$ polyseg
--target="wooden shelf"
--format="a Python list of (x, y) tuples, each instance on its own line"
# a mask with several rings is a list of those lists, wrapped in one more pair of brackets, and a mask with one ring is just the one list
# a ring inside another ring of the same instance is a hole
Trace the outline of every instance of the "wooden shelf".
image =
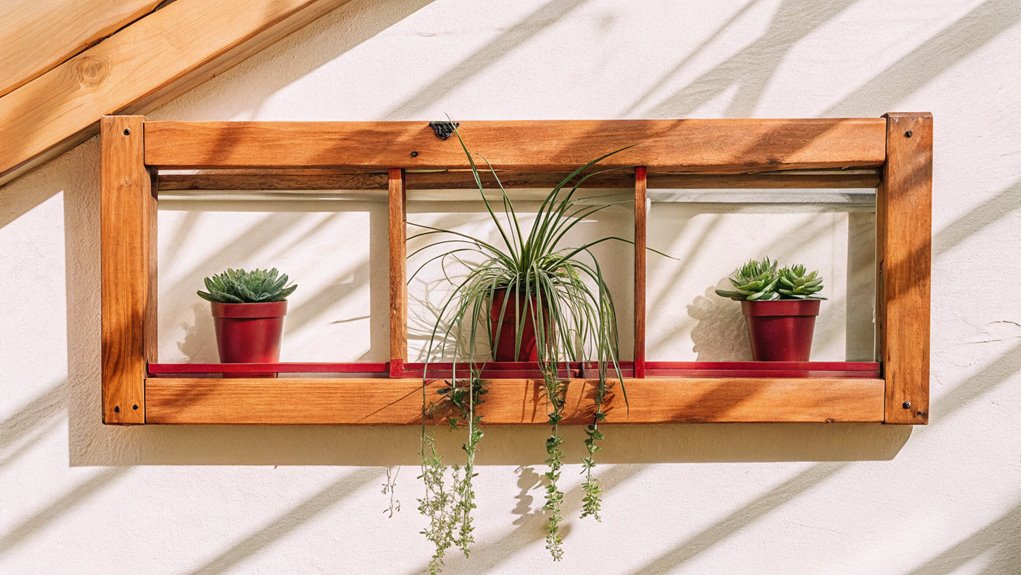
[[(250, 378), (241, 379), (177, 378), (150, 378), (145, 381), (146, 423), (175, 424), (283, 424), (408, 425), (421, 423), (423, 388), (422, 379), (377, 379)], [(607, 423), (649, 424), (653, 423), (848, 422), (883, 422), (885, 385), (882, 379), (822, 378), (653, 378), (624, 379), (630, 405), (627, 409), (616, 384), (607, 397)], [(548, 408), (542, 381), (525, 379), (492, 380), (484, 403), (478, 409), (486, 424), (546, 424)], [(564, 416), (564, 424), (590, 424), (594, 381), (575, 379), (568, 386)], [(425, 392), (431, 403), (441, 401), (441, 381), (429, 382)], [(440, 422), (445, 411), (440, 407), (434, 419)]]
[[(607, 399), (609, 423), (726, 422), (871, 422), (922, 424), (928, 421), (931, 226), (932, 116), (926, 112), (873, 118), (462, 122), (460, 130), (473, 149), (483, 151), (511, 187), (547, 186), (562, 174), (607, 151), (631, 146), (600, 166), (620, 169), (592, 180), (592, 186), (634, 188), (634, 356), (621, 366), (631, 408), (615, 392)], [(107, 424), (414, 424), (421, 418), (423, 366), (407, 359), (406, 210), (407, 189), (464, 188), (469, 167), (457, 141), (440, 139), (426, 122), (152, 122), (140, 116), (108, 116), (101, 121), (102, 414)], [(802, 188), (877, 187), (877, 322), (881, 363), (827, 362), (792, 364), (653, 362), (645, 360), (646, 268), (646, 202), (649, 190), (655, 188)], [(226, 366), (218, 364), (159, 364), (156, 351), (157, 207), (160, 190), (378, 190), (388, 203), (390, 361), (355, 364), (321, 363)], [(532, 424), (546, 421), (546, 401), (530, 367), (519, 365), (490, 365), (483, 377), (491, 381), (482, 413), (489, 424)], [(591, 415), (592, 373), (570, 364), (566, 423), (587, 423)], [(337, 374), (341, 377), (252, 377), (263, 373)], [(450, 367), (430, 365), (429, 378), (450, 377)], [(434, 396), (442, 381), (425, 383), (426, 397)]]

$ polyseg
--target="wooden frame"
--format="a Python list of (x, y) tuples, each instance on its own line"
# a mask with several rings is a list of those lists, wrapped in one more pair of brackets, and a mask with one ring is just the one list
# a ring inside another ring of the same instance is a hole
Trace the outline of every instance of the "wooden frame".
[[(932, 119), (930, 114), (891, 114), (877, 119), (528, 121), (462, 123), (461, 134), (503, 171), (502, 182), (519, 187), (546, 185), (558, 171), (569, 170), (606, 151), (637, 143), (606, 163), (628, 170), (591, 182), (602, 187), (633, 186), (635, 193), (635, 355), (624, 365), (630, 408), (613, 389), (607, 398), (608, 423), (716, 422), (844, 422), (927, 423), (930, 285)], [(102, 293), (103, 419), (105, 423), (394, 424), (418, 423), (421, 416), (421, 365), (407, 363), (406, 196), (407, 189), (463, 187), (467, 165), (456, 141), (443, 140), (426, 122), (196, 123), (147, 121), (141, 116), (113, 116), (102, 119)], [(648, 187), (877, 187), (877, 312), (881, 363), (710, 364), (646, 362), (644, 345), (646, 197)], [(173, 366), (156, 364), (156, 206), (159, 190), (288, 189), (387, 189), (389, 206), (390, 362), (378, 364), (273, 364), (269, 366)], [(541, 423), (547, 421), (542, 386), (526, 366), (494, 365), (485, 377), (494, 379), (482, 415), (492, 424)], [(569, 384), (564, 422), (588, 423), (593, 380), (585, 377), (586, 365), (564, 366)], [(200, 378), (201, 370), (242, 373), (256, 367), (285, 372), (350, 374), (349, 378)], [(215, 170), (196, 174), (171, 173), (181, 169)]]

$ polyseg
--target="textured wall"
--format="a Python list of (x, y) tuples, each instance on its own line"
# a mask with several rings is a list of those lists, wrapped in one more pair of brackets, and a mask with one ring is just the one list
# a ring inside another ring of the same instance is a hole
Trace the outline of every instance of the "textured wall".
[[(550, 564), (542, 545), (542, 429), (489, 429), (480, 449), (478, 544), (470, 562), (453, 556), (448, 572), (661, 573), (1016, 573), (1021, 571), (1021, 378), (1021, 314), (1007, 287), (1021, 279), (1021, 112), (1016, 94), (1021, 93), (1021, 4), (1015, 0), (904, 2), (865, 1), (645, 2), (558, 0), (491, 5), (461, 1), (354, 2), (150, 115), (167, 119), (313, 119), (560, 118), (780, 116), (877, 116), (887, 111), (932, 111), (935, 116), (934, 254), (931, 425), (917, 428), (852, 425), (682, 425), (609, 429), (600, 474), (607, 488), (602, 525), (575, 519), (581, 498), (577, 465), (564, 473), (569, 519), (565, 562)], [(113, 428), (99, 424), (98, 144), (94, 139), (0, 190), (0, 286), (7, 298), (0, 319), (0, 573), (411, 573), (421, 571), (430, 555), (417, 512), (417, 430), (308, 427)], [(196, 279), (227, 263), (278, 264), (300, 279), (285, 352), (290, 359), (380, 357), (384, 325), (364, 317), (381, 304), (371, 290), (386, 283), (379, 261), (380, 205), (354, 202), (347, 213), (319, 203), (272, 204), (214, 205), (202, 215), (188, 202), (176, 202), (161, 213), (161, 352), (168, 358), (211, 359), (208, 321), (192, 296)], [(656, 320), (649, 333), (656, 354), (708, 358), (739, 349), (739, 330), (709, 290), (734, 261), (757, 251), (743, 236), (822, 267), (834, 281), (819, 353), (830, 358), (868, 355), (866, 254), (852, 251), (871, 226), (866, 214), (746, 213), (726, 206), (704, 216), (674, 204), (656, 204), (651, 239), (668, 243), (683, 261), (653, 265)], [(399, 512), (389, 518), (382, 489), (388, 467), (396, 476)], [(569, 432), (568, 459), (580, 458), (581, 433)], [(478, 217), (467, 208), (460, 225), (471, 226)], [(613, 227), (629, 216), (623, 211), (607, 217)], [(799, 223), (814, 226), (805, 236), (790, 230)], [(732, 334), (721, 339), (710, 323)]]

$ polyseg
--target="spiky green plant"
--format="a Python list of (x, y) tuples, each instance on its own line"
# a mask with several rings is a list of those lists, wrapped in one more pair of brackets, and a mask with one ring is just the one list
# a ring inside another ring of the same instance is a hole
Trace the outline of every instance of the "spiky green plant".
[(765, 257), (761, 260), (751, 260), (742, 266), (729, 279), (735, 290), (715, 290), (718, 295), (740, 301), (770, 301), (782, 299), (826, 299), (815, 295), (823, 289), (823, 279), (817, 270), (807, 274), (806, 267), (800, 264), (778, 269), (778, 262)]
[(779, 280), (779, 275), (777, 269), (778, 263), (766, 257), (761, 260), (750, 260), (735, 272), (729, 279), (734, 289), (730, 290), (715, 290), (718, 295), (735, 300), (766, 301), (780, 299), (780, 294), (775, 290)]
[(204, 278), (204, 283), (207, 291), (197, 291), (198, 296), (211, 302), (228, 303), (258, 303), (284, 301), (298, 286), (294, 284), (288, 285), (288, 278), (286, 274), (281, 275), (276, 268), (268, 269), (257, 269), (250, 271), (228, 268), (225, 272)]
[(815, 295), (823, 289), (823, 279), (817, 270), (806, 274), (806, 268), (800, 264), (780, 269), (778, 289), (782, 299), (825, 299)]
[[(598, 517), (601, 488), (593, 472), (597, 441), (603, 438), (598, 425), (605, 419), (603, 403), (611, 373), (620, 383), (623, 399), (627, 400), (618, 363), (618, 334), (615, 308), (602, 268), (590, 249), (608, 241), (633, 242), (616, 236), (606, 236), (575, 247), (562, 247), (561, 242), (578, 223), (609, 207), (580, 202), (576, 194), (585, 181), (603, 171), (592, 170), (594, 165), (622, 150), (614, 151), (582, 165), (554, 186), (541, 203), (532, 228), (524, 231), (510, 198), (493, 167), (485, 162), (501, 194), (502, 210), (487, 199), (477, 164), (455, 127), (455, 133), (467, 157), (478, 191), (500, 239), (492, 244), (475, 236), (408, 222), (423, 231), (410, 237), (408, 241), (438, 234), (448, 237), (413, 252), (410, 258), (433, 245), (446, 245), (445, 252), (427, 259), (411, 276), (410, 281), (425, 267), (438, 262), (453, 291), (442, 304), (431, 332), (427, 360), (437, 351), (451, 350), (456, 375), (459, 363), (467, 363), (472, 374), (479, 374), (486, 361), (475, 356), (475, 342), (485, 339), (495, 351), (499, 342), (490, 340), (489, 309), (498, 289), (529, 296), (504, 299), (495, 330), (497, 340), (508, 306), (513, 306), (516, 327), (515, 355), (519, 354), (524, 323), (530, 320), (535, 327), (538, 356), (537, 366), (543, 374), (550, 408), (547, 418), (552, 431), (546, 442), (548, 471), (544, 511), (547, 516), (547, 547), (555, 560), (562, 556), (560, 527), (563, 493), (559, 487), (563, 441), (559, 429), (564, 403), (562, 399), (568, 375), (560, 369), (564, 362), (595, 358), (597, 381), (592, 422), (587, 427), (583, 516)], [(470, 440), (481, 420), (474, 415), (473, 393), (460, 392), (469, 400), (461, 418), (470, 431), (465, 449), (471, 462), (478, 442)], [(423, 424), (423, 454), (435, 480), (434, 440)], [(456, 521), (470, 521), (471, 506), (460, 505), (465, 512)], [(453, 537), (429, 537), (439, 543), (438, 550)], [(430, 513), (430, 521), (439, 516), (442, 523), (451, 513)], [(454, 376), (450, 386), (467, 385)], [(423, 422), (428, 408), (423, 395)], [(448, 533), (452, 526), (445, 524), (441, 529)]]

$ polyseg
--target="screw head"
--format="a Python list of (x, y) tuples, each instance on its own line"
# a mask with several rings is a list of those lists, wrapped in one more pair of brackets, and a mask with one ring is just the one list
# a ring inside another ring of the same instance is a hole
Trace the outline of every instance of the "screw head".
[(904, 136), (907, 138), (911, 138), (913, 134), (911, 130), (904, 132)]
[(902, 404), (902, 408), (905, 409), (910, 409), (912, 405), (910, 401), (904, 401)]
[(132, 133), (131, 132), (129, 128), (125, 128), (123, 131), (123, 135), (128, 136)]
[(417, 157), (419, 154), (419, 152), (417, 151), (412, 151), (410, 154), (411, 157)]

